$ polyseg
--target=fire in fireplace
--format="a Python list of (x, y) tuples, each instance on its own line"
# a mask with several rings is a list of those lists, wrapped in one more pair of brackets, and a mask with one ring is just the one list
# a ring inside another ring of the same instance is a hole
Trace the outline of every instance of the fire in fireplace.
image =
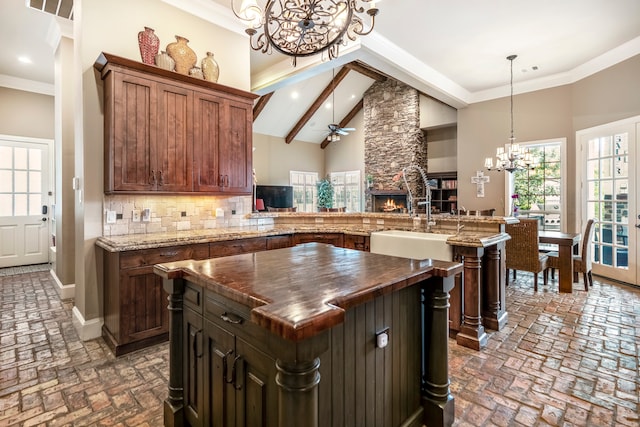
[(372, 212), (399, 213), (407, 213), (407, 197), (406, 192), (395, 190), (373, 190), (370, 192), (372, 199)]

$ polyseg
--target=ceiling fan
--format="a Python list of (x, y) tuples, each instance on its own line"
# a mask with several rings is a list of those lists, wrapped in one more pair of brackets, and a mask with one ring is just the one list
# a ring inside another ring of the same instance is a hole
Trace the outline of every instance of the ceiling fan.
[[(332, 117), (333, 123), (330, 123), (328, 126), (329, 131), (326, 137), (327, 141), (331, 142), (340, 141), (340, 135), (348, 135), (348, 132), (357, 130), (354, 128), (348, 128), (342, 127), (338, 124), (335, 123), (335, 85), (332, 91)], [(335, 78), (335, 69), (333, 69), (333, 76), (332, 85)]]

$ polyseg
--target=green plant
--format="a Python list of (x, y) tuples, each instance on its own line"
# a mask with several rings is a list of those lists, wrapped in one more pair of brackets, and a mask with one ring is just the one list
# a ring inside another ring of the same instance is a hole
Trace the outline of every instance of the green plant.
[(333, 185), (328, 177), (326, 177), (321, 180), (317, 182), (318, 207), (323, 208), (331, 208), (333, 205), (334, 189)]

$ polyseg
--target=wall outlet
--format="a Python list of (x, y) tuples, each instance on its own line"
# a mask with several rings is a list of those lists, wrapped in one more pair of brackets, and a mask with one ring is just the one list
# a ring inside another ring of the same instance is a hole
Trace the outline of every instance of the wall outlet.
[(116, 211), (108, 210), (106, 212), (106, 223), (109, 224), (115, 224), (116, 222)]
[(141, 217), (142, 222), (149, 222), (150, 220), (150, 209), (148, 208), (146, 208), (142, 210)]
[(140, 222), (141, 220), (141, 211), (139, 210), (133, 210), (132, 213), (132, 221), (135, 222)]

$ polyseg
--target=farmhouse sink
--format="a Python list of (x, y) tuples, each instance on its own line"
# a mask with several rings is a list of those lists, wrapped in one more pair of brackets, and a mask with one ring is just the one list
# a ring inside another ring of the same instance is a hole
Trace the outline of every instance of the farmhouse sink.
[(370, 252), (380, 254), (415, 259), (425, 259), (430, 258), (435, 260), (452, 261), (453, 257), (453, 247), (445, 243), (452, 234), (444, 234), (421, 232), (394, 230), (388, 230), (386, 231), (372, 232), (370, 239)]

